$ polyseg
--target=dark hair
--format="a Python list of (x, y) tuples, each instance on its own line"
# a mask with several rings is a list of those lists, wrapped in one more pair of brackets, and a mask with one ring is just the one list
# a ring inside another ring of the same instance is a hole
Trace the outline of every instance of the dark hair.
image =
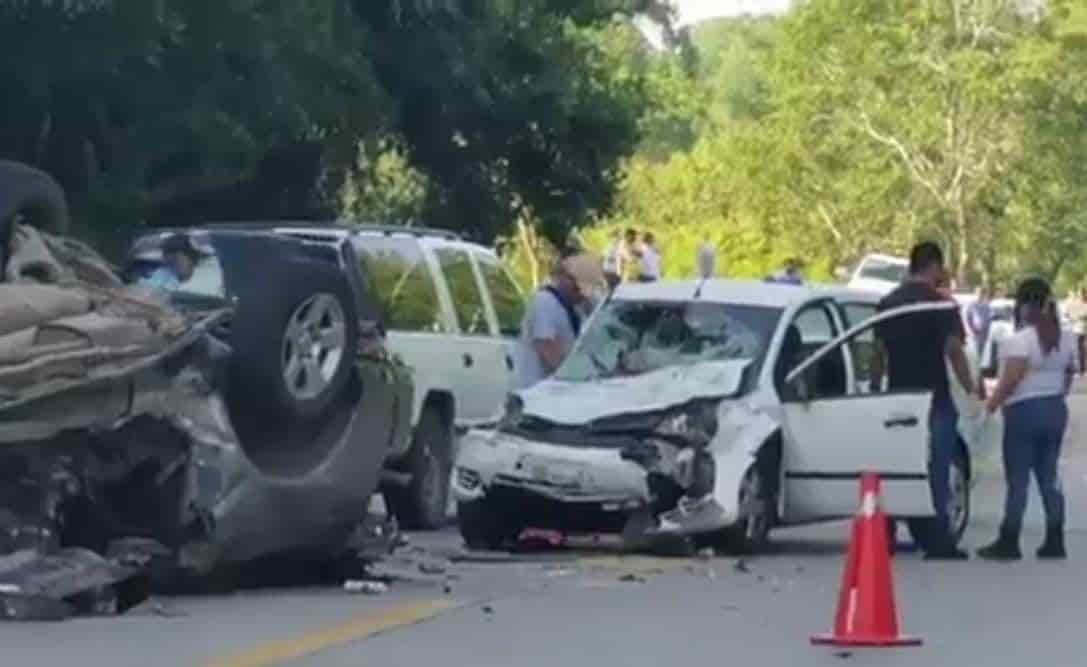
[(631, 228), (627, 228), (624, 233), (625, 237), (635, 237), (637, 236), (637, 232), (635, 229)]
[(651, 232), (645, 232), (643, 236), (645, 242), (652, 244), (655, 240), (655, 235)]
[(188, 236), (183, 234), (174, 234), (166, 239), (162, 245), (162, 252), (164, 257), (173, 254), (179, 253), (184, 254), (195, 260), (199, 260), (200, 254)]
[(1056, 305), (1052, 297), (1051, 287), (1043, 278), (1027, 278), (1018, 286), (1015, 297), (1014, 316), (1016, 326), (1031, 325), (1036, 330), (1043, 353), (1048, 354), (1058, 346), (1060, 341), (1060, 325)]
[(931, 241), (925, 241), (916, 244), (911, 250), (909, 260), (909, 272), (912, 274), (918, 274), (925, 271), (935, 265), (944, 265), (944, 255), (939, 245)]

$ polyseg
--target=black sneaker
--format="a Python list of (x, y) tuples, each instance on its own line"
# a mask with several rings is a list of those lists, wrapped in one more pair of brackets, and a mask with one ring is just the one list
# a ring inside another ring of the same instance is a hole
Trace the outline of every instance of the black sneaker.
[(998, 539), (997, 541), (978, 550), (977, 555), (984, 560), (997, 561), (1016, 561), (1022, 558), (1021, 551), (1018, 544), (1005, 540)]

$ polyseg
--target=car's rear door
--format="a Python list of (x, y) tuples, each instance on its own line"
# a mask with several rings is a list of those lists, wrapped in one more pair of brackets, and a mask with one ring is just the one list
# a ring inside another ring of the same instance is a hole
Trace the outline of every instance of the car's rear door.
[[(494, 317), (497, 335), (500, 340), (504, 356), (501, 370), (504, 389), (511, 386), (514, 369), (514, 346), (519, 335), (525, 309), (524, 294), (503, 265), (493, 253), (477, 250), (474, 255), (487, 291), (487, 295)], [(496, 406), (496, 411), (504, 407), (504, 399), (502, 404)]]
[[(873, 335), (875, 324), (918, 311), (954, 307), (946, 304), (926, 304), (887, 311), (854, 326), (793, 369), (785, 380), (791, 391), (782, 393), (787, 449), (784, 459), (788, 519), (796, 521), (849, 516), (857, 510), (859, 477), (862, 472), (876, 472), (883, 480), (883, 508), (890, 514), (901, 516), (929, 516), (933, 511), (927, 480), (928, 418), (932, 392), (922, 390), (883, 392), (868, 378), (858, 376), (872, 367), (858, 359), (854, 345)], [(818, 383), (821, 364), (837, 355), (847, 355), (855, 377), (845, 392), (826, 392)]]
[(465, 425), (483, 424), (499, 418), (509, 384), (506, 344), (492, 318), (484, 297), (484, 284), (467, 244), (440, 242), (431, 246), (435, 258), (457, 321), (457, 332), (451, 337), (445, 354), (453, 355), (458, 366), (458, 379), (453, 388), (459, 420)]

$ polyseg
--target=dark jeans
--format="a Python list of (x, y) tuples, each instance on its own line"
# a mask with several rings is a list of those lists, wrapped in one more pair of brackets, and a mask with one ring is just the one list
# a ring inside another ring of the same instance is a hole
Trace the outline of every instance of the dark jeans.
[(1005, 427), (1003, 453), (1007, 488), (1003, 529), (1008, 535), (1019, 535), (1027, 503), (1030, 474), (1034, 473), (1044, 507), (1047, 523), (1051, 525), (1063, 525), (1065, 504), (1058, 468), (1063, 437), (1068, 423), (1068, 409), (1063, 395), (1026, 400), (1006, 406), (1004, 410)]
[(958, 445), (958, 415), (956, 407), (950, 397), (934, 397), (929, 416), (930, 443), (928, 473), (933, 505), (936, 512), (934, 538), (940, 540), (951, 537), (948, 510), (950, 495), (950, 470)]

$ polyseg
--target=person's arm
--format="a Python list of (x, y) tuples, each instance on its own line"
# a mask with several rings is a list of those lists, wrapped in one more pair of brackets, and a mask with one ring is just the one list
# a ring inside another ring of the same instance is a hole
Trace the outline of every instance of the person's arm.
[(1013, 393), (1027, 373), (1028, 367), (1028, 360), (1026, 356), (1010, 356), (1005, 358), (996, 387), (986, 403), (986, 410), (991, 413), (995, 412), (1002, 407), (1005, 400)]
[(982, 329), (980, 313), (976, 304), (972, 304), (967, 310), (967, 323), (971, 332), (976, 336), (980, 334)]
[(975, 393), (975, 383), (970, 372), (970, 367), (965, 353), (962, 339), (956, 335), (952, 335), (947, 338), (946, 347), (946, 354), (949, 360), (957, 378), (964, 390), (969, 394)]
[(1000, 356), (1001, 368), (997, 384), (992, 394), (986, 402), (986, 410), (991, 413), (1001, 408), (1008, 397), (1012, 395), (1029, 370), (1029, 348), (1028, 343), (1020, 333), (1009, 337), (1002, 342), (1000, 350)]
[(551, 374), (559, 367), (565, 356), (565, 351), (564, 347), (558, 339), (534, 339), (534, 348), (546, 373)]
[(555, 371), (563, 361), (567, 352), (561, 340), (558, 326), (556, 322), (557, 317), (567, 317), (561, 306), (555, 300), (553, 296), (541, 292), (532, 305), (533, 315), (529, 324), (529, 333), (535, 351), (547, 376)]

